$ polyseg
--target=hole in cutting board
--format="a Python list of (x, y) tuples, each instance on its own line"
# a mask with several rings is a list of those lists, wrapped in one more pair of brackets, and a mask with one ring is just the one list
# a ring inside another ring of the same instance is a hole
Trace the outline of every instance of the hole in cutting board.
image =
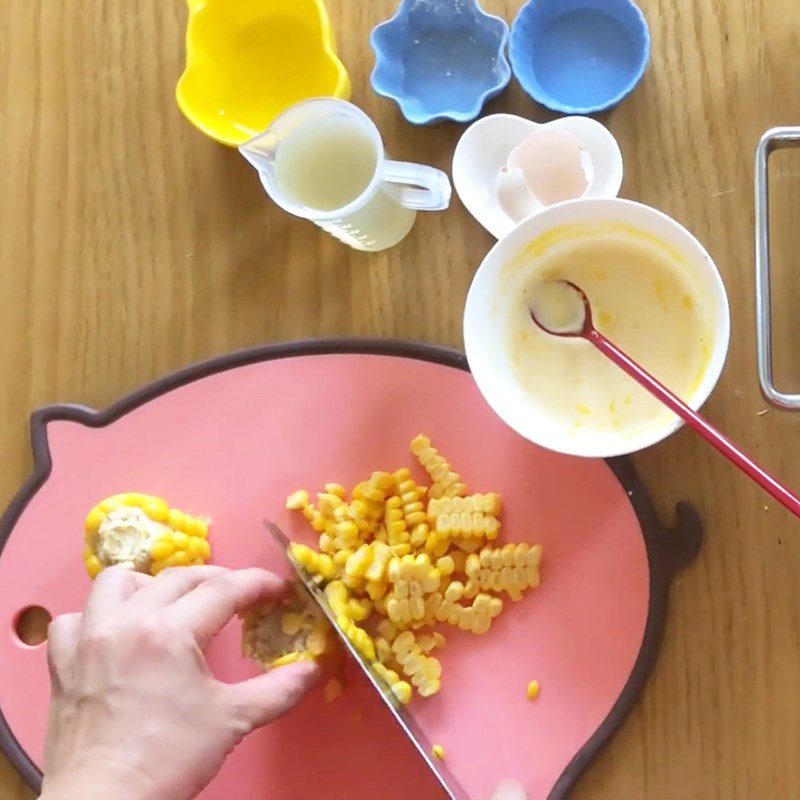
[(48, 635), (48, 628), (53, 616), (44, 608), (40, 606), (29, 606), (21, 611), (17, 616), (14, 625), (16, 635), (21, 643), (29, 647), (38, 647), (47, 641)]

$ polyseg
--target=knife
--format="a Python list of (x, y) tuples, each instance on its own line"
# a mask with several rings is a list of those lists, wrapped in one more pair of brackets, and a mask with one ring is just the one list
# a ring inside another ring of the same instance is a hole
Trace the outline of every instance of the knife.
[(449, 800), (472, 800), (461, 787), (441, 760), (434, 760), (431, 743), (419, 726), (392, 692), (389, 686), (373, 672), (365, 658), (358, 652), (338, 625), (335, 616), (328, 603), (325, 593), (312, 577), (291, 555), (290, 541), (277, 525), (268, 520), (264, 520), (263, 525), (285, 555), (301, 583), (314, 601), (320, 607), (338, 636), (345, 649), (354, 660), (389, 710), (393, 718), (420, 755)]

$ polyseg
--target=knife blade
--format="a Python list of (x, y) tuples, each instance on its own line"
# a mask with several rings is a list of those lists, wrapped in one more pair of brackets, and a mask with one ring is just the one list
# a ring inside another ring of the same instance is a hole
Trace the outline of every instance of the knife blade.
[(337, 634), (344, 648), (358, 665), (370, 684), (378, 694), (396, 722), (422, 758), (449, 800), (472, 800), (458, 783), (447, 768), (444, 761), (433, 758), (431, 742), (403, 705), (394, 695), (388, 685), (372, 671), (367, 661), (354, 647), (337, 623), (336, 618), (328, 603), (325, 593), (308, 572), (292, 557), (290, 541), (278, 526), (270, 520), (263, 520), (264, 527), (285, 555), (298, 579), (314, 601), (321, 609)]

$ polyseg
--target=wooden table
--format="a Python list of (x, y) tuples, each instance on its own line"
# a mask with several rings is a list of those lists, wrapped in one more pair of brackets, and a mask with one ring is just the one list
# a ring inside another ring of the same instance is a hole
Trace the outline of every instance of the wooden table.
[[(63, 399), (102, 407), (139, 385), (195, 360), (255, 343), (298, 337), (351, 334), (421, 339), (459, 346), (463, 303), (470, 279), (492, 240), (455, 200), (447, 214), (423, 216), (404, 244), (375, 256), (357, 253), (268, 203), (251, 168), (237, 154), (206, 139), (183, 119), (172, 98), (182, 66), (186, 10), (180, 0), (102, 0), (4, 0), (0, 5), (0, 338), (0, 367), (4, 388), (0, 404), (0, 504), (5, 505), (31, 468), (26, 416), (37, 406)], [(701, 509), (708, 531), (701, 557), (676, 585), (662, 656), (641, 702), (574, 794), (588, 798), (787, 798), (800, 796), (800, 525), (685, 430), (635, 460), (667, 518), (676, 500), (687, 497)], [(800, 415), (765, 412), (755, 376), (752, 156), (761, 132), (776, 124), (800, 124), (800, 7), (795, 0), (642, 0), (653, 34), (653, 63), (635, 94), (604, 119), (620, 141), (628, 170), (622, 194), (656, 206), (691, 227), (715, 257), (731, 295), (733, 334), (727, 368), (707, 408), (708, 416), (792, 485), (800, 486)], [(344, 59), (353, 76), (354, 100), (377, 120), (393, 157), (422, 160), (447, 169), (462, 126), (412, 127), (403, 120), (394, 104), (374, 95), (367, 84), (372, 61), (367, 32), (393, 10), (394, 0), (330, 0)], [(800, 388), (799, 294), (791, 271), (800, 248), (800, 156), (783, 153), (774, 162), (777, 373), (783, 385)], [(514, 84), (487, 111), (512, 111), (541, 120), (549, 117)], [(0, 762), (0, 796), (17, 800), (31, 797), (8, 765)], [(486, 8), (512, 19), (520, 0), (485, 0)]]

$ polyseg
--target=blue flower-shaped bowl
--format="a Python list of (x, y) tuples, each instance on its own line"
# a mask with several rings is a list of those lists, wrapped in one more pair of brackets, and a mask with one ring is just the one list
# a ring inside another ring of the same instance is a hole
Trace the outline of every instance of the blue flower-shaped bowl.
[(644, 74), (650, 56), (650, 36), (647, 24), (642, 13), (632, 0), (529, 0), (513, 23), (510, 42), (510, 57), (515, 76), (533, 99), (551, 109), (568, 114), (587, 114), (605, 110), (617, 104), (633, 90)]
[(416, 124), (425, 124), (448, 119), (464, 123), (476, 118), (487, 100), (499, 94), (510, 83), (511, 71), (505, 52), (510, 29), (504, 20), (484, 12), (476, 0), (402, 0), (396, 16), (373, 29), (371, 42), (377, 62), (370, 82), (377, 93), (395, 100), (407, 120)]

